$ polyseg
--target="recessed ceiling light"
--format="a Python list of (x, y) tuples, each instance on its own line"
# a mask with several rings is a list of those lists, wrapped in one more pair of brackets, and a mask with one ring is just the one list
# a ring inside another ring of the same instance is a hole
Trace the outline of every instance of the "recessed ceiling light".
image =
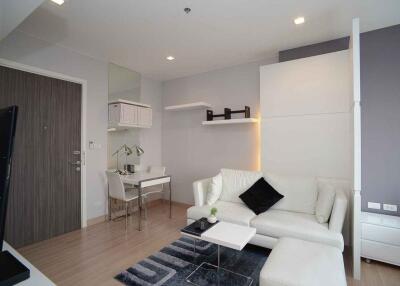
[(170, 61), (176, 60), (175, 59), (175, 57), (171, 56), (167, 56), (166, 59)]
[(64, 0), (50, 0), (53, 2), (59, 5), (60, 5), (64, 4)]
[(294, 19), (294, 23), (297, 25), (303, 24), (305, 22), (305, 18), (303, 17), (299, 17)]

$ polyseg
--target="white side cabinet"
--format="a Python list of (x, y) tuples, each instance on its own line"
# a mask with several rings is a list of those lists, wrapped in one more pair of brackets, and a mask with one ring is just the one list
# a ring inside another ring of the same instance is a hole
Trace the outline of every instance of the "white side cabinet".
[(114, 129), (141, 128), (150, 128), (152, 125), (152, 110), (150, 106), (144, 104), (133, 102), (126, 101), (122, 100), (119, 100), (115, 102), (110, 102), (108, 106), (109, 122), (109, 129)]
[(365, 258), (384, 262), (400, 266), (400, 217), (364, 212), (362, 212), (361, 217), (361, 256)]

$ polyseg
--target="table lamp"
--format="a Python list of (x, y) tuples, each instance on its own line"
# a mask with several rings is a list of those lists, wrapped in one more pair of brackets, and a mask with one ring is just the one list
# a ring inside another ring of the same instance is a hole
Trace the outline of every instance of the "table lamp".
[[(133, 152), (132, 148), (133, 149), (136, 151), (136, 154), (138, 157), (144, 154), (144, 150), (138, 145), (134, 145), (131, 147), (129, 147), (125, 144), (124, 144), (111, 155), (114, 156), (116, 155), (117, 161), (117, 168), (116, 172), (120, 173), (121, 174), (127, 174), (126, 165), (127, 167), (127, 157), (134, 153)], [(125, 155), (125, 164), (124, 169), (122, 172), (119, 168), (119, 159), (120, 153), (126, 154)]]

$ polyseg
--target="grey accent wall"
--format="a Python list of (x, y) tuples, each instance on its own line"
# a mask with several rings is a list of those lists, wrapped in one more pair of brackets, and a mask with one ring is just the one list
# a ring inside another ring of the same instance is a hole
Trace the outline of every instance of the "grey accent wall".
[(396, 204), (399, 212), (376, 211), (375, 212), (390, 214), (400, 216), (400, 89), (400, 25), (394, 26), (361, 34), (361, 83), (362, 109), (362, 211), (375, 211), (367, 207), (367, 201), (382, 203)]
[[(250, 170), (255, 170), (259, 168), (259, 143), (258, 124), (240, 124), (209, 126), (202, 126), (201, 122), (206, 119), (206, 109), (201, 110), (181, 111), (163, 111), (163, 118), (162, 135), (163, 141), (162, 148), (163, 164), (167, 166), (168, 173), (172, 175), (173, 183), (173, 200), (186, 203), (193, 204), (193, 197), (192, 184), (194, 180), (215, 176), (221, 168), (230, 168)], [(200, 101), (204, 101), (213, 105), (213, 110), (217, 113), (222, 113), (224, 108), (241, 109), (246, 105), (250, 106), (252, 116), (257, 116), (259, 109), (260, 84), (259, 79), (259, 67), (265, 64), (278, 62), (276, 58), (265, 61), (247, 64), (165, 82), (163, 86), (163, 105), (166, 106)]]
[(349, 37), (345, 37), (343, 38), (337, 39), (305, 46), (287, 50), (281, 51), (279, 53), (279, 62), (282, 62), (302, 58), (314, 56), (338, 51), (345, 50), (349, 48)]
[[(400, 25), (395, 25), (387, 28), (361, 33), (361, 93), (362, 141), (362, 210), (366, 211), (400, 216), (400, 153), (399, 149), (400, 143)], [(343, 49), (348, 37), (280, 52), (280, 61), (296, 59), (336, 51)], [(392, 212), (380, 210), (368, 209), (368, 202), (384, 203), (397, 205), (398, 211)]]

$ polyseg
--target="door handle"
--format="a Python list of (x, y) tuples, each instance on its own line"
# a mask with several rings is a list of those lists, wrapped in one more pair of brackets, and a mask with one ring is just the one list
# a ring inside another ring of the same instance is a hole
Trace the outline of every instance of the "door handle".
[(69, 162), (69, 164), (74, 165), (80, 166), (81, 165), (81, 161), (77, 160), (79, 161), (73, 162)]

